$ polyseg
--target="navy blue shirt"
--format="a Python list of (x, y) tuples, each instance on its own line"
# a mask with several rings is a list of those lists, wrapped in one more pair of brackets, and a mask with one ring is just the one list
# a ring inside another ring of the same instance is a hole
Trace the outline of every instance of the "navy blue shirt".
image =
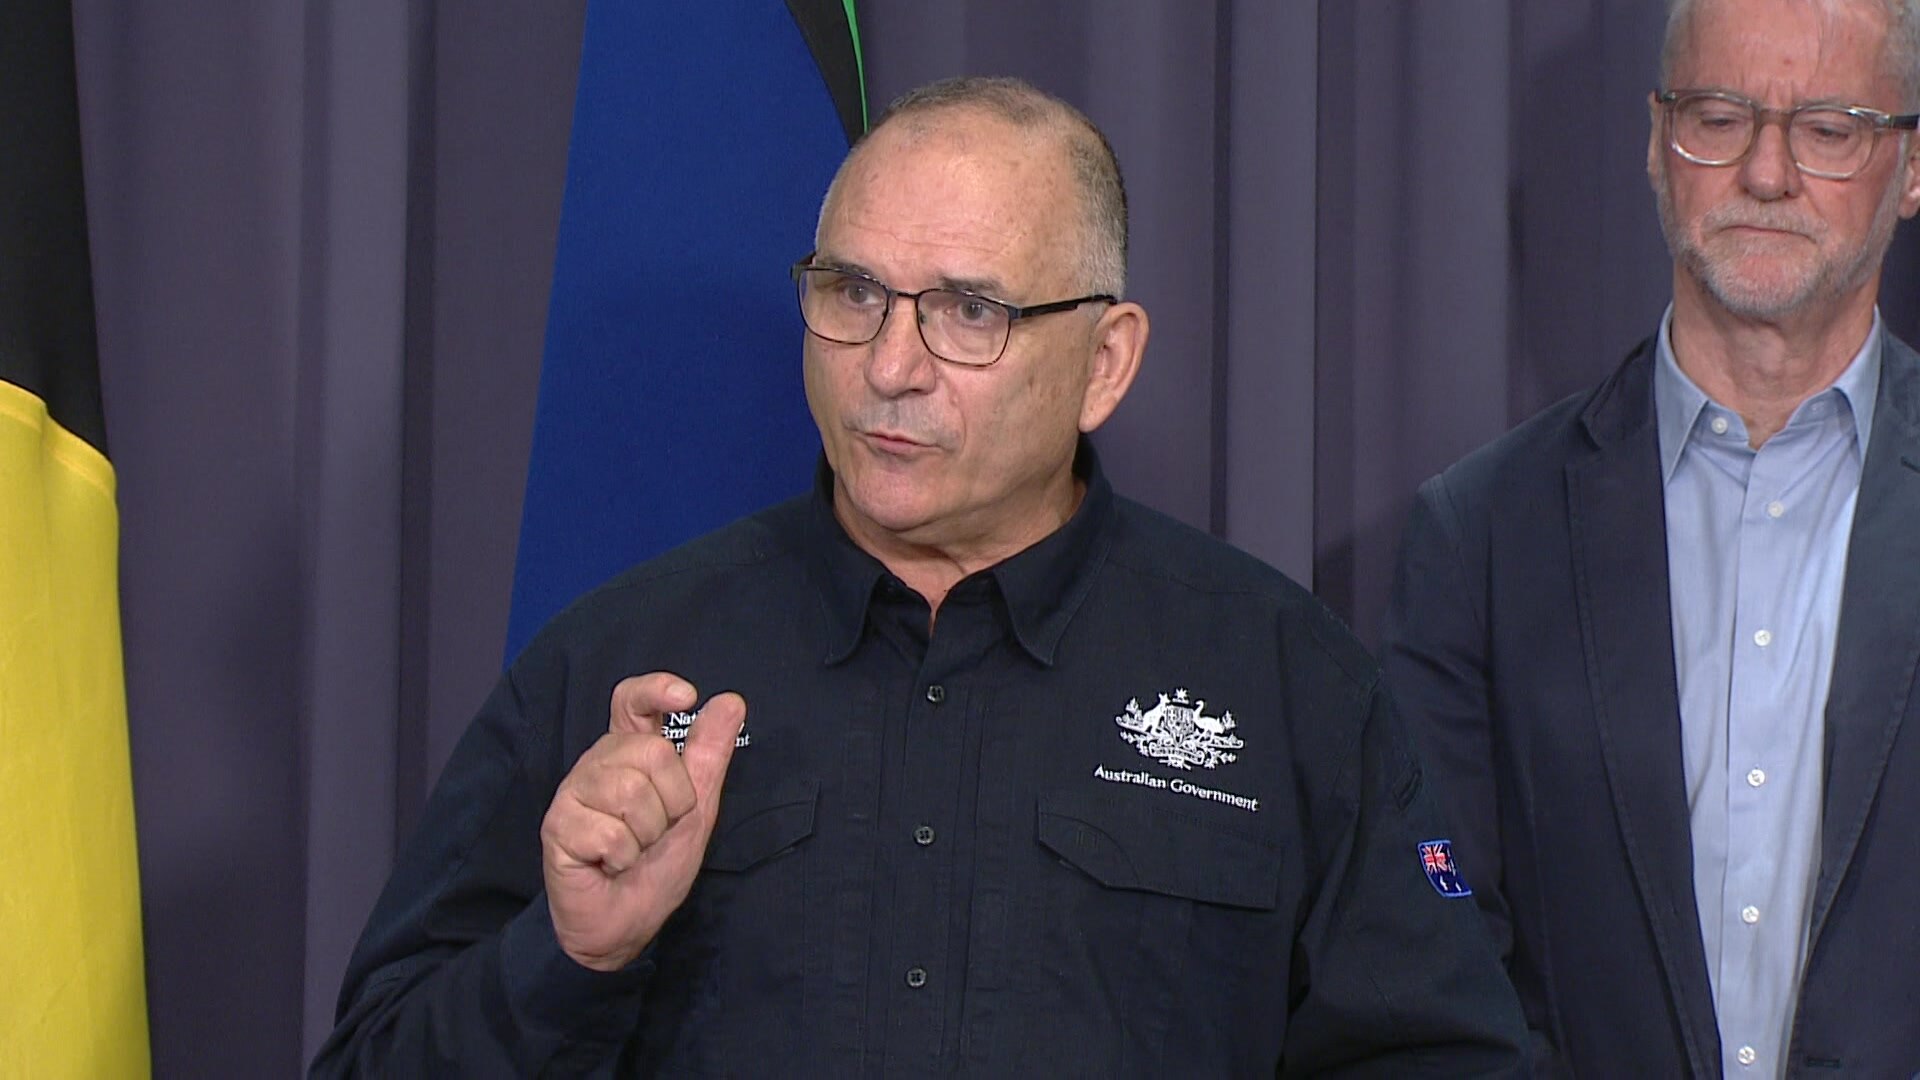
[[(848, 539), (832, 515), (829, 471), (813, 494), (769, 509), (620, 575), (558, 616), (513, 664), (457, 748), (356, 949), (317, 1075), (919, 1074), (1273, 1075), (1351, 1068), (1390, 1076), (1498, 1074), (1516, 1068), (1524, 1029), (1515, 998), (1465, 891), (1406, 734), (1379, 687), (1376, 666), (1332, 615), (1274, 569), (1111, 492), (1089, 447), (1082, 446), (1085, 500), (1065, 527), (1029, 549), (956, 585), (930, 627), (928, 604)], [(579, 968), (558, 949), (543, 898), (539, 824), (567, 769), (606, 729), (610, 691), (622, 677), (653, 670), (676, 671), (708, 694), (737, 689), (749, 703), (705, 865), (687, 900), (634, 965), (610, 974)]]

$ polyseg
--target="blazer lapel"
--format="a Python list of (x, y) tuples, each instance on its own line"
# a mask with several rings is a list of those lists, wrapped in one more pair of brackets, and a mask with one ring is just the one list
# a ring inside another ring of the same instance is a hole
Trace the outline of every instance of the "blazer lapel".
[(1574, 571), (1588, 680), (1615, 812), (1642, 906), (1649, 920), (1694, 1074), (1719, 1074), (1718, 1034), (1694, 897), (1689, 806), (1686, 799), (1669, 595), (1664, 509), (1652, 391), (1652, 349), (1644, 345), (1599, 391), (1583, 417), (1597, 451), (1566, 466)]
[(1870, 444), (1865, 458), (1850, 538), (1834, 664), (1826, 711), (1827, 766), (1822, 827), (1821, 871), (1815, 890), (1809, 940), (1816, 943), (1874, 803), (1895, 737), (1911, 707), (1916, 665), (1920, 663), (1920, 357), (1889, 334), (1883, 337), (1882, 372)]

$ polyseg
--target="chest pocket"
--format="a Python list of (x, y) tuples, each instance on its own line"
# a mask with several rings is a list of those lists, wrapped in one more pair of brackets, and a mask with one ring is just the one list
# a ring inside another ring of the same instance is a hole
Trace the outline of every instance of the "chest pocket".
[(1238, 831), (1171, 809), (1148, 805), (1145, 799), (1120, 799), (1076, 791), (1052, 793), (1040, 798), (1036, 838), (1067, 864), (1109, 889), (1141, 891), (1255, 911), (1275, 909), (1280, 885), (1281, 844), (1252, 830)]
[[(636, 1059), (631, 1071), (648, 1075), (751, 1075), (770, 1062), (787, 1059), (801, 1043), (805, 944), (811, 911), (808, 875), (819, 871), (804, 854), (815, 831), (819, 781), (806, 777), (747, 777), (723, 790), (719, 814), (697, 882), (664, 930), (654, 957), (659, 965), (646, 1006), (645, 1055)], [(751, 1010), (727, 1005), (744, 1001), (757, 1003)]]
[(1082, 790), (1044, 792), (1037, 799), (1033, 855), (1040, 888), (1017, 925), (1010, 979), (1019, 1002), (1016, 1045), (1057, 1048), (1057, 1055), (1020, 1071), (1115, 1075), (1218, 1073), (1231, 1070), (1220, 1053), (1229, 1031), (1283, 1029), (1293, 918), (1281, 900), (1284, 847), (1264, 819), (1238, 823), (1206, 812), (1219, 807), (1182, 805), (1190, 797), (1163, 790)]
[(787, 777), (762, 787), (741, 790), (723, 789), (719, 814), (703, 866), (705, 870), (740, 874), (787, 852), (809, 838), (814, 832), (819, 781), (811, 778)]

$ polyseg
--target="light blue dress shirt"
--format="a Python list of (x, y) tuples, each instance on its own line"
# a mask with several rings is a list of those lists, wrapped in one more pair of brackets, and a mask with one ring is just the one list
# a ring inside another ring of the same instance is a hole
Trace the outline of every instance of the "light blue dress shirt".
[(1802, 402), (1781, 430), (1755, 452), (1742, 417), (1708, 398), (1679, 368), (1671, 351), (1669, 307), (1658, 334), (1654, 390), (1664, 484), (1671, 609), (1698, 912), (1722, 1044), (1723, 1067), (1729, 1077), (1782, 1075), (1802, 973), (1812, 893), (1818, 872), (1824, 765), (1824, 714), (1832, 669), (1847, 549), (1879, 381), (1881, 324), (1878, 312), (1863, 346), (1833, 385)]

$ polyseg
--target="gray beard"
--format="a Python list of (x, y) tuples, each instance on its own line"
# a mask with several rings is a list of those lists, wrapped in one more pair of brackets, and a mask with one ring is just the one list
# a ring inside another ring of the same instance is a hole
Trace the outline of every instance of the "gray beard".
[[(1724, 258), (1718, 260), (1694, 243), (1676, 217), (1664, 166), (1655, 178), (1656, 200), (1662, 230), (1675, 265), (1697, 281), (1712, 298), (1733, 316), (1760, 321), (1777, 321), (1815, 305), (1833, 302), (1865, 283), (1878, 269), (1888, 249), (1897, 220), (1901, 183), (1891, 181), (1860, 245), (1855, 251), (1821, 255), (1820, 260), (1797, 284), (1783, 293), (1776, 287), (1757, 287), (1732, 271)], [(1768, 211), (1749, 206), (1744, 213), (1727, 212), (1731, 220), (1767, 221)], [(1824, 225), (1807, 223), (1822, 229), (1815, 242), (1824, 237)]]

